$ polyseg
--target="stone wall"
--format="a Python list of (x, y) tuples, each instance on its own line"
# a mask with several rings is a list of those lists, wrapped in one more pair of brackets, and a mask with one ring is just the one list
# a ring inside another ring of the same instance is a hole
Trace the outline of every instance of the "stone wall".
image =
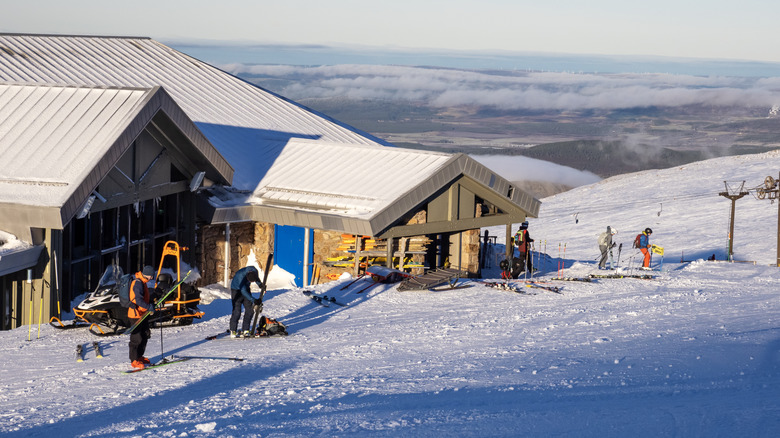
[(273, 252), (274, 248), (274, 224), (259, 222), (254, 222), (254, 234), (253, 247), (255, 256), (260, 267), (263, 271), (267, 270), (265, 265), (269, 253)]
[(480, 270), (479, 265), (480, 235), (478, 229), (464, 231), (462, 234), (462, 242), (461, 269), (467, 270), (471, 278), (477, 277)]
[[(233, 274), (246, 265), (251, 251), (254, 250), (259, 261), (263, 263), (268, 252), (267, 245), (263, 239), (268, 239), (268, 224), (243, 222), (230, 224), (230, 240), (229, 247), (230, 259), (228, 281), (232, 278)], [(225, 233), (226, 227), (223, 223), (219, 225), (204, 225), (198, 231), (199, 252), (198, 257), (200, 261), (201, 278), (196, 285), (200, 286), (223, 282), (224, 278), (225, 256)], [(271, 249), (273, 242), (272, 235), (274, 227), (270, 226), (271, 241)]]
[(330, 257), (336, 257), (344, 253), (338, 249), (341, 242), (341, 232), (321, 230), (314, 230), (314, 250), (313, 263), (321, 268), (318, 283), (324, 283), (333, 280), (328, 278), (329, 273), (333, 276), (341, 275), (344, 271), (352, 272), (352, 268), (336, 267), (325, 266), (325, 261)]

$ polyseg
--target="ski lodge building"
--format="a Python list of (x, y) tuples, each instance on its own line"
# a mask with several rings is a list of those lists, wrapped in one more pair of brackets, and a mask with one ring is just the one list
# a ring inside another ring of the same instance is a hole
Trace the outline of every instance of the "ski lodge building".
[(273, 251), (276, 265), (295, 275), (298, 286), (325, 280), (372, 263), (394, 266), (454, 267), (479, 275), (480, 227), (505, 225), (509, 241), (510, 225), (538, 215), (540, 202), (468, 156), (402, 149), (236, 77), (153, 40), (145, 38), (0, 34), (0, 329), (11, 329), (68, 311), (74, 298), (95, 288), (106, 266), (116, 264), (131, 273), (146, 265), (158, 266), (164, 242), (174, 240), (184, 249), (182, 260), (200, 272), (200, 284), (227, 283), (253, 252), (259, 261)]

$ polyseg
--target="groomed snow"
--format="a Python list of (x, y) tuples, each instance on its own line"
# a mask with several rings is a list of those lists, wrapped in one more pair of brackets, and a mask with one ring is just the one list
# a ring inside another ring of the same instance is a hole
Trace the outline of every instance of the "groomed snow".
[[(562, 294), (519, 286), (532, 296), (494, 289), (474, 281), (463, 282), (464, 288), (431, 292), (398, 292), (395, 285), (379, 284), (357, 295), (368, 284), (364, 279), (342, 291), (347, 279), (315, 287), (319, 292), (335, 296), (350, 306), (320, 306), (295, 288), (275, 288), (266, 294), (265, 313), (287, 324), (290, 337), (249, 340), (203, 340), (227, 328), (230, 303), (225, 290), (216, 284), (202, 289), (211, 302), (202, 306), (207, 316), (191, 326), (163, 329), (164, 353), (208, 357), (130, 375), (119, 373), (128, 368), (126, 336), (101, 338), (105, 357), (97, 360), (90, 348), (83, 363), (75, 363), (75, 345), (94, 339), (84, 330), (59, 331), (49, 326), (27, 327), (0, 333), (3, 359), (0, 363), (0, 431), (4, 437), (95, 436), (129, 437), (272, 436), (276, 437), (333, 436), (776, 436), (780, 428), (780, 271), (775, 266), (778, 204), (748, 196), (736, 202), (735, 258), (756, 263), (704, 262), (709, 255), (724, 256), (730, 201), (718, 195), (727, 179), (756, 187), (767, 176), (777, 176), (778, 153), (717, 159), (671, 169), (620, 176), (544, 199), (539, 219), (532, 219), (530, 230), (537, 249), (545, 249), (549, 257), (537, 261), (539, 279), (562, 288)], [(601, 279), (593, 282), (555, 281), (565, 245), (564, 276), (582, 277), (595, 272), (596, 236), (609, 225), (619, 229), (616, 242), (624, 244), (619, 263), (636, 265), (629, 242), (644, 227), (654, 228), (652, 241), (666, 248), (662, 269), (654, 279)], [(147, 352), (154, 361), (161, 359), (160, 329), (155, 329)], [(502, 251), (504, 227), (489, 229), (498, 236), (497, 253)], [(495, 258), (487, 275), (496, 278)]]

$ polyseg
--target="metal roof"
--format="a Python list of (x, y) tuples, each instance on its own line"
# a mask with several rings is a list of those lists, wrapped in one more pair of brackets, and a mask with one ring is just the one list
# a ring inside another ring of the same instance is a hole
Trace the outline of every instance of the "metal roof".
[(207, 136), (211, 142), (235, 169), (233, 184), (242, 189), (252, 189), (259, 179), (257, 175), (263, 170), (263, 148), (278, 145), (292, 138), (320, 139), (328, 142), (362, 144), (371, 146), (390, 145), (388, 143), (245, 81), (148, 38), (36, 35), (0, 34), (0, 82), (148, 88), (161, 85)]
[(143, 129), (160, 113), (164, 113), (187, 137), (193, 146), (187, 152), (191, 161), (208, 171), (210, 178), (219, 183), (229, 183), (232, 169), (168, 95), (159, 87), (147, 89), (133, 88), (23, 85), (0, 84), (0, 150), (3, 154), (0, 169), (0, 222), (6, 224), (19, 222), (29, 227), (62, 228), (113, 167)]
[(508, 211), (520, 211), (531, 216), (539, 215), (540, 202), (520, 189), (512, 189), (512, 184), (465, 154), (454, 155), (397, 148), (373, 148), (360, 145), (332, 144), (302, 140), (291, 140), (273, 159), (274, 164), (253, 192), (244, 195), (218, 190), (212, 191), (211, 205), (215, 208), (211, 222), (261, 221), (321, 229), (340, 230), (357, 234), (378, 235), (411, 211), (420, 206), (458, 178), (465, 176), (484, 186), (486, 199)]
[(467, 156), (408, 150), (392, 147), (389, 143), (318, 113), (147, 38), (23, 35), (0, 34), (0, 83), (57, 84), (97, 87), (142, 88), (161, 86), (235, 170), (232, 181), (233, 187), (253, 192), (242, 204), (226, 205), (217, 200), (212, 204), (219, 207), (212, 214), (213, 223), (250, 220), (372, 234), (392, 223), (460, 175), (467, 175), (533, 216), (538, 214), (539, 202), (518, 190), (507, 190), (509, 183)]
[(93, 170), (115, 140), (122, 128), (126, 127), (152, 93), (148, 89), (91, 88), (11, 85), (0, 84), (0, 148), (3, 152), (0, 170), (0, 184), (7, 187), (0, 191), (0, 202), (44, 206), (62, 206)]
[(274, 160), (274, 165), (259, 183), (249, 201), (255, 205), (276, 206), (294, 206), (305, 209), (326, 211), (363, 219), (369, 218), (426, 179), (453, 157), (447, 154), (418, 151), (396, 148), (369, 148), (359, 145), (329, 144), (324, 148), (312, 141), (292, 140)]

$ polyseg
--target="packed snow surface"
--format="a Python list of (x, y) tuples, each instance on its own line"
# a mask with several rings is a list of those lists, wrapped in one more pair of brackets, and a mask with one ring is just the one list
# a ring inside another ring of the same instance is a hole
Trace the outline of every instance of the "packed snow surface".
[[(711, 160), (670, 169), (619, 176), (544, 199), (539, 219), (530, 219), (530, 233), (537, 251), (535, 280), (544, 286), (559, 286), (561, 293), (527, 286), (521, 279), (512, 282), (522, 294), (462, 279), (456, 289), (399, 292), (396, 284), (372, 284), (367, 280), (340, 280), (310, 288), (348, 305), (324, 307), (293, 287), (274, 288), (265, 295), (265, 314), (286, 324), (291, 336), (248, 340), (204, 339), (227, 329), (230, 310), (229, 292), (217, 285), (202, 288), (206, 317), (190, 326), (154, 330), (147, 352), (154, 362), (174, 354), (201, 358), (128, 375), (120, 373), (129, 368), (126, 336), (99, 338), (106, 357), (97, 359), (89, 346), (84, 363), (75, 362), (75, 346), (96, 339), (84, 329), (58, 330), (44, 324), (0, 333), (3, 358), (0, 364), (0, 432), (4, 437), (95, 436), (130, 437), (272, 436), (277, 437), (328, 436), (777, 436), (780, 431), (780, 271), (776, 266), (778, 204), (749, 195), (737, 201), (734, 241), (735, 263), (725, 262), (731, 202), (717, 193), (727, 190), (723, 182), (746, 182), (746, 189), (764, 184), (766, 176), (777, 177), (778, 153)], [(654, 256), (652, 279), (602, 278), (589, 282), (557, 280), (617, 272), (596, 270), (597, 236), (609, 225), (618, 229), (620, 274), (640, 274), (631, 241), (642, 228), (653, 227), (652, 242), (665, 247), (664, 257)], [(484, 275), (496, 282), (506, 229), (496, 226), (487, 231), (498, 238)]]

